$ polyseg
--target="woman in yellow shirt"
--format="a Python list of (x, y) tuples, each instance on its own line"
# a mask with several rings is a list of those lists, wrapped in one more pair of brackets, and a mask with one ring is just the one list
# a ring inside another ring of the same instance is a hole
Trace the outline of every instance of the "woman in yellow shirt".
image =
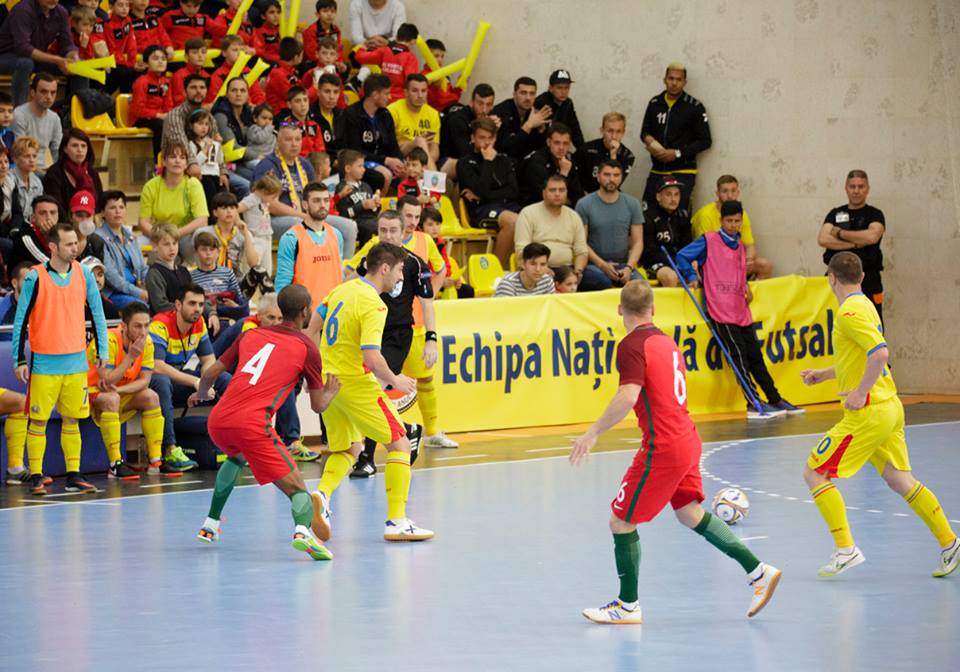
[(208, 224), (209, 213), (202, 185), (199, 180), (186, 175), (188, 156), (187, 148), (181, 144), (169, 144), (163, 155), (163, 165), (161, 174), (147, 181), (142, 190), (140, 202), (139, 227), (144, 234), (149, 236), (154, 224), (169, 223), (177, 228), (181, 244), (181, 257), (192, 257), (191, 237), (194, 231)]

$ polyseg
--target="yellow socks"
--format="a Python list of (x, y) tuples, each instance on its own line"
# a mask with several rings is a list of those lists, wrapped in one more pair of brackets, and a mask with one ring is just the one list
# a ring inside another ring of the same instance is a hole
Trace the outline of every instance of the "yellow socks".
[(844, 501), (842, 495), (833, 483), (828, 482), (810, 491), (816, 505), (828, 526), (837, 548), (847, 548), (855, 545), (848, 522)]
[(112, 465), (122, 460), (120, 448), (121, 440), (121, 427), (118, 412), (104, 411), (100, 417), (100, 430), (106, 448), (109, 464)]
[(81, 442), (81, 436), (78, 422), (67, 422), (65, 418), (62, 423), (61, 432), (61, 445), (64, 455), (66, 468), (67, 472), (79, 472), (80, 468)]
[(324, 466), (323, 473), (318, 486), (318, 491), (322, 492), (329, 498), (333, 493), (342, 481), (350, 472), (356, 462), (356, 458), (348, 451), (331, 453)]
[(23, 466), (24, 453), (27, 431), (28, 420), (25, 414), (21, 412), (8, 414), (4, 424), (4, 432), (7, 444), (8, 458), (7, 468), (11, 469)]
[(402, 451), (392, 451), (388, 453), (386, 466), (384, 471), (386, 492), (388, 505), (387, 518), (393, 520), (406, 518), (406, 512), (405, 508), (408, 496), (411, 480), (410, 454)]
[(934, 493), (918, 481), (915, 486), (903, 497), (911, 508), (929, 528), (943, 548), (952, 543), (957, 537), (950, 525)]
[(425, 436), (432, 436), (438, 433), (438, 398), (434, 382), (425, 383), (418, 381), (417, 385), (418, 403), (422, 418), (422, 422)]
[(43, 462), (46, 445), (46, 421), (30, 420), (28, 426), (26, 440), (26, 446), (28, 455), (29, 467), (32, 474), (42, 474), (43, 470)]
[(149, 462), (159, 461), (161, 458), (164, 423), (163, 417), (160, 408), (145, 410), (142, 414), (142, 429), (144, 436), (146, 442)]

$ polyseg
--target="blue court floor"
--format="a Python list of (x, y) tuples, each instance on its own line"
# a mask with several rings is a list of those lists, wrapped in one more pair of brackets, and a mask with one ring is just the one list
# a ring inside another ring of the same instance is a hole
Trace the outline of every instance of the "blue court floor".
[[(438, 531), (431, 544), (386, 545), (381, 539), (385, 501), (382, 478), (344, 483), (333, 500), (334, 561), (320, 564), (288, 547), (292, 528), (287, 499), (273, 488), (238, 487), (227, 506), (222, 541), (214, 546), (199, 545), (193, 538), (209, 504), (208, 490), (0, 510), (0, 670), (388, 670), (829, 670), (958, 669), (960, 658), (960, 575), (938, 581), (929, 576), (937, 561), (937, 545), (926, 528), (869, 468), (841, 486), (866, 563), (833, 581), (818, 579), (815, 572), (831, 553), (831, 538), (803, 486), (800, 469), (815, 436), (736, 440), (705, 444), (703, 465), (708, 496), (728, 482), (746, 489), (753, 505), (749, 518), (734, 528), (760, 557), (785, 571), (775, 598), (755, 620), (745, 618), (750, 593), (740, 567), (677, 523), (668, 510), (642, 531), (641, 598), (644, 626), (595, 626), (581, 617), (581, 608), (603, 604), (616, 595), (617, 581), (607, 523), (609, 504), (633, 450), (633, 430), (606, 439), (615, 452), (597, 453), (585, 467), (571, 468), (557, 446), (535, 459), (415, 470), (410, 511), (415, 520)], [(960, 522), (958, 422), (911, 426), (906, 430), (916, 475), (937, 493), (949, 517)]]

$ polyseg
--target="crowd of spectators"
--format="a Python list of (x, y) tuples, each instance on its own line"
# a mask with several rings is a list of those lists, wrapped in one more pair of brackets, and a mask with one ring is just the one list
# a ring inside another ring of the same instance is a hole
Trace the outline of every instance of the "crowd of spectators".
[[(77, 259), (96, 279), (107, 318), (136, 303), (149, 309), (156, 365), (150, 383), (165, 418), (164, 455), (174, 455), (176, 469), (189, 468), (173, 434), (172, 406), (184, 400), (213, 356), (215, 342), (258, 324), (250, 315), (250, 301), (296, 279), (317, 295), (375, 235), (385, 197), (411, 197), (422, 206), (420, 227), (437, 253), (426, 261), (439, 293), (466, 298), (474, 293), (452, 270), (440, 232), (444, 199), (495, 238), (494, 251), (506, 272), (495, 293), (499, 296), (604, 290), (643, 276), (669, 288), (681, 282), (669, 261), (706, 233), (720, 231), (724, 204), (742, 200), (738, 178), (725, 174), (716, 181), (716, 198), (690, 214), (699, 156), (712, 142), (706, 106), (687, 92), (687, 69), (677, 62), (666, 67), (663, 91), (649, 99), (638, 133), (651, 162), (641, 201), (620, 190), (637, 163), (628, 143), (629, 119), (614, 110), (603, 115), (598, 137), (587, 141), (574, 104), (572, 71), (560, 67), (548, 75), (546, 92), (530, 74), (516, 78), (511, 95), (500, 100), (490, 84), (476, 83), (465, 100), (452, 83), (429, 82), (414, 53), (420, 33), (399, 0), (351, 0), (351, 51), (338, 28), (336, 0), (316, 0), (316, 20), (289, 38), (280, 36), (277, 0), (256, 0), (234, 36), (226, 34), (240, 2), (112, 0), (106, 13), (95, 0), (78, 0), (70, 12), (57, 0), (20, 0), (0, 23), (0, 73), (11, 74), (11, 96), (0, 93), (0, 235), (3, 283), (15, 305), (24, 268), (50, 262), (49, 232), (62, 221), (73, 225), (78, 237)], [(140, 190), (135, 226), (128, 217), (128, 194), (104, 188), (89, 135), (70, 125), (71, 98), (90, 99), (94, 95), (131, 94), (130, 119), (151, 131), (159, 170)], [(865, 290), (878, 305), (882, 300), (880, 240), (885, 226), (882, 212), (865, 203), (869, 187), (864, 171), (852, 171), (847, 180), (848, 204), (830, 212), (817, 238), (827, 259), (837, 250), (853, 250), (865, 261)], [(749, 279), (770, 278), (773, 264), (757, 254), (757, 231), (744, 210), (737, 240), (742, 240)], [(103, 86), (68, 71), (70, 62), (115, 53), (118, 64)], [(244, 78), (259, 59), (270, 67), (259, 81)], [(441, 65), (446, 50), (440, 39), (426, 43)], [(243, 73), (235, 77), (234, 64), (244, 52), (251, 57)], [(431, 179), (445, 173), (446, 190), (438, 191)], [(210, 47), (222, 50), (212, 67), (207, 64)], [(408, 242), (419, 222), (404, 222)], [(184, 50), (184, 63), (173, 63), (174, 50)], [(307, 195), (328, 194), (308, 206)]]

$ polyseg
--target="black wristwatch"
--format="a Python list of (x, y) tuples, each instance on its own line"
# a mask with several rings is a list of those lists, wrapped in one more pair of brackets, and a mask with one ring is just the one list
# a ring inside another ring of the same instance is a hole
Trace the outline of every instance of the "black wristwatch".
[(436, 342), (437, 340), (437, 333), (434, 331), (427, 330), (425, 333), (425, 341), (431, 341)]

